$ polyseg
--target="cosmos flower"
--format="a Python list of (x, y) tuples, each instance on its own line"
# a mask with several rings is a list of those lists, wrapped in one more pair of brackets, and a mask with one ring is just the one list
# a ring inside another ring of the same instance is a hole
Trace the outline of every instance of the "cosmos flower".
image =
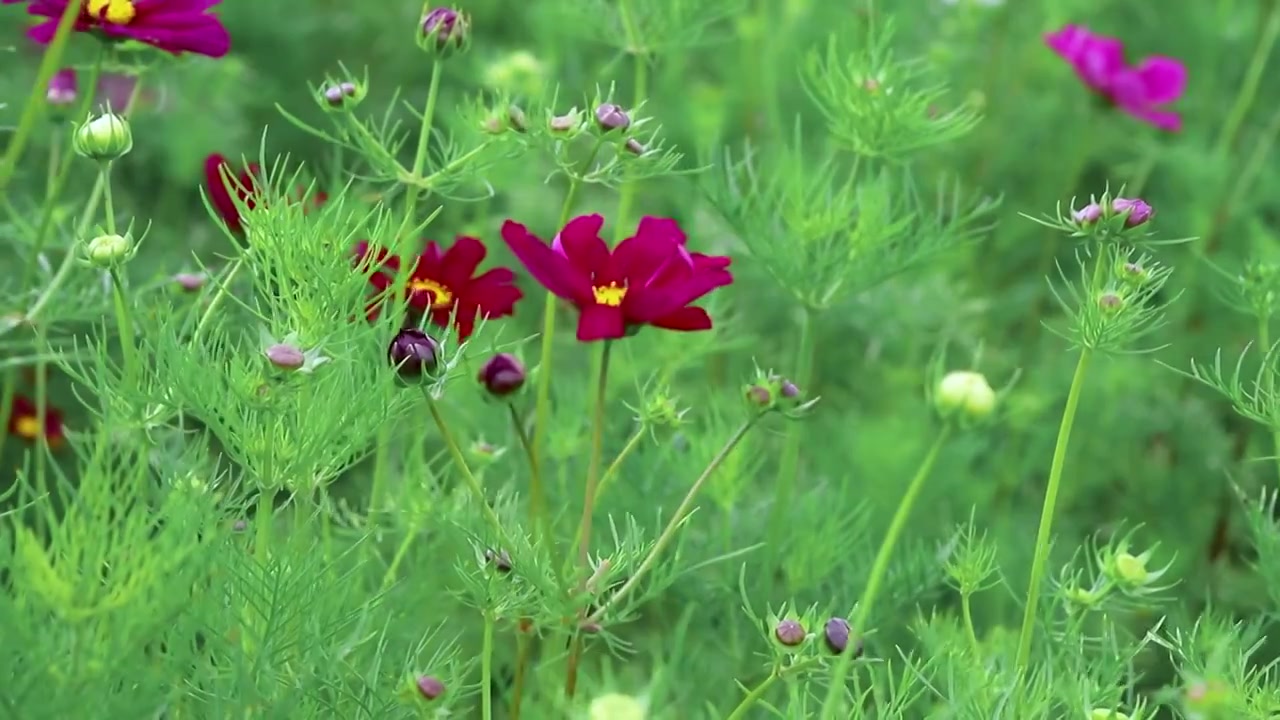
[[(222, 0), (83, 0), (83, 6), (73, 28), (80, 32), (99, 31), (110, 40), (135, 40), (176, 55), (187, 52), (218, 58), (227, 54), (230, 46), (229, 33), (212, 12), (208, 12)], [(29, 15), (50, 18), (28, 30), (28, 37), (41, 44), (48, 44), (52, 39), (69, 0), (0, 0), (4, 4), (28, 1), (27, 11)]]
[(35, 402), (28, 398), (19, 395), (14, 397), (7, 429), (10, 434), (32, 443), (36, 442), (41, 436), (45, 437), (51, 448), (61, 444), (65, 437), (61, 412), (50, 406), (46, 407), (45, 418), (41, 419)]
[(1078, 76), (1086, 85), (1127, 114), (1162, 130), (1177, 131), (1181, 129), (1181, 116), (1166, 107), (1180, 98), (1186, 89), (1187, 69), (1178, 59), (1162, 56), (1147, 57), (1135, 66), (1127, 65), (1123, 42), (1118, 39), (1095, 34), (1080, 25), (1068, 25), (1044, 36), (1045, 43), (1052, 51), (1070, 64)]
[(646, 216), (640, 220), (636, 233), (611, 250), (600, 236), (604, 221), (601, 215), (586, 215), (570, 220), (549, 246), (522, 225), (508, 220), (501, 229), (504, 240), (534, 278), (550, 292), (571, 303), (580, 311), (576, 338), (584, 342), (622, 338), (646, 325), (678, 331), (710, 330), (713, 321), (704, 309), (690, 305), (715, 289), (731, 284), (730, 258), (689, 252), (686, 248), (686, 237), (675, 220)]
[[(404, 297), (413, 314), (427, 316), (433, 324), (443, 328), (454, 326), (459, 341), (465, 341), (472, 333), (478, 319), (483, 318), (491, 320), (512, 315), (516, 304), (524, 295), (514, 283), (515, 275), (509, 268), (497, 267), (476, 275), (476, 271), (487, 255), (487, 248), (479, 239), (462, 235), (445, 251), (434, 241), (428, 241), (425, 249), (413, 260)], [(371, 248), (367, 242), (360, 242), (355, 249), (357, 267), (365, 270), (378, 267), (369, 279), (378, 292), (384, 295), (394, 283), (401, 266), (401, 259), (382, 248)], [(376, 304), (369, 307), (369, 319), (375, 319), (381, 308)]]
[[(248, 163), (239, 173), (235, 172), (227, 159), (219, 153), (208, 155), (205, 161), (205, 178), (210, 202), (231, 231), (238, 234), (243, 231), (242, 216), (232, 192), (246, 210), (253, 210), (263, 200), (258, 180), (262, 177), (260, 165), (255, 162)], [(328, 199), (327, 193), (317, 192), (309, 198), (309, 202), (303, 212), (309, 212), (322, 206)], [(297, 187), (293, 198), (295, 202), (305, 201), (306, 187)]]

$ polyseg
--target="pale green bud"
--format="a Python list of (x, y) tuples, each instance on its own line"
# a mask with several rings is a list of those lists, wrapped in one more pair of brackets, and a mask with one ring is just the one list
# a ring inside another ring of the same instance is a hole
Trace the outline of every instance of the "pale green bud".
[(632, 696), (615, 693), (598, 696), (591, 703), (589, 709), (589, 720), (647, 720), (647, 710), (646, 703)]
[(123, 117), (109, 112), (94, 118), (89, 118), (76, 129), (73, 138), (73, 146), (76, 152), (82, 156), (97, 161), (113, 161), (129, 153), (133, 146), (132, 134), (128, 121)]
[(952, 371), (944, 376), (938, 385), (935, 396), (935, 403), (940, 413), (945, 417), (961, 413), (967, 420), (981, 420), (990, 416), (997, 406), (997, 395), (983, 375), (973, 371)]
[(134, 243), (129, 237), (116, 234), (104, 234), (91, 239), (84, 247), (84, 257), (90, 265), (104, 269), (108, 269), (120, 266), (129, 260), (134, 252)]

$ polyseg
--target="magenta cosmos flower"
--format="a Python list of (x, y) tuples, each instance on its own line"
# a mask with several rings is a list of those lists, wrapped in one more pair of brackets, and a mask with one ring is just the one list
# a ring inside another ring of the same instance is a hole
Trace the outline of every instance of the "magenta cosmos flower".
[(1044, 39), (1049, 48), (1069, 63), (1085, 84), (1131, 116), (1165, 131), (1179, 131), (1182, 124), (1179, 114), (1164, 107), (1179, 99), (1184, 93), (1187, 80), (1186, 67), (1177, 59), (1161, 56), (1147, 57), (1135, 66), (1129, 66), (1126, 61), (1123, 42), (1118, 39), (1095, 34), (1080, 25), (1067, 25), (1058, 31), (1046, 34)]
[[(445, 251), (434, 241), (428, 241), (425, 248), (414, 260), (409, 270), (405, 298), (413, 316), (427, 316), (434, 325), (444, 328), (454, 327), (459, 341), (465, 341), (472, 334), (478, 319), (491, 320), (512, 315), (516, 304), (524, 295), (514, 283), (516, 277), (510, 269), (501, 267), (491, 269), (477, 275), (476, 271), (487, 255), (487, 249), (481, 240), (462, 235)], [(381, 303), (386, 301), (385, 294), (393, 285), (401, 266), (401, 259), (383, 248), (372, 248), (363, 240), (355, 247), (356, 267), (365, 272), (376, 264), (378, 270), (370, 276), (370, 281), (381, 297), (367, 308), (368, 319), (374, 320), (381, 311)]]
[(522, 225), (508, 220), (501, 229), (504, 240), (534, 278), (555, 295), (572, 303), (580, 312), (576, 338), (584, 342), (622, 338), (645, 325), (680, 331), (710, 330), (713, 321), (704, 309), (690, 305), (715, 289), (732, 283), (729, 258), (688, 252), (685, 235), (675, 220), (646, 216), (640, 220), (636, 233), (611, 250), (600, 236), (604, 218), (594, 214), (571, 219), (549, 246)]
[[(82, 9), (74, 27), (79, 32), (98, 31), (110, 39), (139, 41), (175, 55), (187, 52), (218, 58), (227, 54), (230, 46), (229, 34), (223, 25), (209, 10), (222, 0), (82, 0)], [(50, 18), (28, 30), (28, 37), (41, 44), (50, 43), (69, 0), (0, 0), (0, 5), (28, 1), (27, 14)]]
[[(232, 193), (243, 204), (246, 210), (254, 210), (263, 199), (260, 186), (261, 170), (259, 163), (250, 162), (237, 174), (224, 155), (215, 153), (206, 157), (204, 170), (207, 190), (212, 204), (232, 232), (237, 234), (243, 231), (243, 219)], [(308, 197), (306, 187), (298, 186), (290, 200), (292, 202), (305, 202), (304, 213), (320, 208), (327, 202), (328, 196), (326, 192), (318, 191)]]

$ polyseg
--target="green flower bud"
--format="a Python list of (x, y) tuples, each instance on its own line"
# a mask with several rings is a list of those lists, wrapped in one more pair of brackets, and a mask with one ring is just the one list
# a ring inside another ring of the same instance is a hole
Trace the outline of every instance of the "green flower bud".
[(85, 245), (84, 256), (90, 265), (104, 269), (109, 269), (118, 267), (128, 261), (134, 253), (134, 244), (129, 237), (116, 234), (104, 234), (94, 238)]
[(990, 416), (997, 406), (997, 395), (983, 375), (973, 371), (954, 371), (945, 375), (939, 383), (935, 395), (935, 404), (941, 415), (947, 417), (959, 414), (967, 420), (974, 421), (982, 420)]
[(1111, 709), (1092, 709), (1088, 716), (1088, 720), (1130, 720), (1130, 716), (1117, 710)]
[(1147, 569), (1145, 559), (1127, 552), (1121, 552), (1116, 554), (1113, 565), (1117, 578), (1122, 582), (1129, 585), (1138, 586), (1146, 583), (1150, 575)]
[(73, 138), (73, 147), (78, 154), (89, 159), (105, 162), (116, 160), (130, 152), (133, 145), (132, 133), (128, 121), (124, 118), (109, 112), (94, 118), (90, 117), (76, 128)]
[(597, 697), (590, 703), (588, 715), (590, 720), (646, 720), (648, 712), (645, 702), (632, 696), (616, 693), (611, 693)]

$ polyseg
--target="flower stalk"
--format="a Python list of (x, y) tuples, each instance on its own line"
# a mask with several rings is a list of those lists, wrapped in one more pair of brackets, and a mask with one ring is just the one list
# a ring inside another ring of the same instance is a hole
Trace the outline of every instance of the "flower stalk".
[[(792, 422), (787, 429), (775, 481), (775, 495), (771, 510), (767, 536), (771, 571), (781, 560), (787, 508), (790, 508), (801, 467), (801, 446), (806, 433), (801, 425)], [(803, 388), (811, 388), (816, 342), (814, 328), (817, 312), (805, 304), (800, 315), (798, 325), (799, 335), (795, 358), (795, 384)]]
[(483, 487), (470, 468), (463, 453), (439, 408), (438, 403), (431, 393), (429, 388), (423, 387), (423, 394), (434, 422), (458, 471), (462, 474), (465, 483), (482, 510), (487, 521), (493, 529), (498, 539), (505, 540), (506, 532), (501, 520), (488, 502)]

